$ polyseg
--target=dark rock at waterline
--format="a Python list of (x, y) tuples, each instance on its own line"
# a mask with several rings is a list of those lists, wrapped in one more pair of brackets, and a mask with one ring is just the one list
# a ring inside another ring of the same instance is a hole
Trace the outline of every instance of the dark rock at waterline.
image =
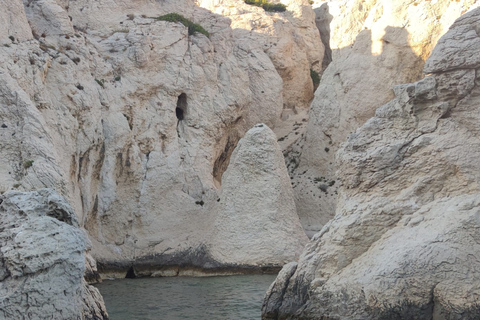
[(121, 277), (122, 274), (125, 278), (146, 277), (172, 276), (187, 275), (214, 275), (243, 274), (258, 274), (269, 273), (271, 274), (279, 272), (282, 266), (274, 265), (261, 265), (257, 266), (236, 264), (222, 264), (212, 259), (203, 245), (198, 248), (172, 254), (154, 255), (139, 258), (132, 261), (107, 261), (99, 259), (97, 262), (99, 273), (105, 276)]

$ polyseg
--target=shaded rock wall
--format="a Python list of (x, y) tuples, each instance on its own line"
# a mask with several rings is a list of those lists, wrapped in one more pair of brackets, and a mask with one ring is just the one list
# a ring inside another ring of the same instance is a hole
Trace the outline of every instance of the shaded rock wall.
[(235, 37), (244, 47), (249, 49), (256, 48), (265, 52), (270, 58), (283, 81), (283, 88), (282, 92), (284, 107), (284, 118), (300, 110), (308, 107), (313, 98), (313, 84), (310, 75), (310, 69), (321, 72), (324, 51), (319, 32), (315, 27), (315, 14), (307, 0), (284, 0), (279, 2), (287, 6), (287, 12), (280, 14), (268, 13), (261, 8), (245, 4), (244, 1), (230, 1), (220, 1), (202, 0), (197, 2), (201, 7), (206, 8), (217, 14), (225, 16), (231, 19)]

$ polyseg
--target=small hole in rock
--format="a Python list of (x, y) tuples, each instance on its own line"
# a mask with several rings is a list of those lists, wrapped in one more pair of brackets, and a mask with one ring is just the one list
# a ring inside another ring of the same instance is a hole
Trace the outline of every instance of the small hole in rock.
[(176, 116), (179, 121), (184, 120), (187, 110), (187, 95), (184, 93), (182, 93), (178, 98), (177, 103), (176, 110)]

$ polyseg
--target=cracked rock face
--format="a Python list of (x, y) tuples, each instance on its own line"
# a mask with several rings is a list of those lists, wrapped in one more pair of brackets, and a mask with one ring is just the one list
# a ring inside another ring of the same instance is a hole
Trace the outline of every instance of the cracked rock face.
[[(366, 0), (338, 0), (336, 1), (318, 1), (313, 5), (317, 14), (317, 24), (329, 41), (329, 49), (333, 59), (324, 72), (309, 112), (309, 120), (304, 140), (299, 141), (302, 147), (299, 154), (292, 153), (299, 164), (297, 169), (292, 173), (297, 207), (302, 223), (307, 230), (319, 230), (334, 216), (339, 184), (335, 173), (338, 168), (335, 163), (335, 153), (348, 136), (375, 114), (376, 109), (395, 97), (392, 88), (396, 85), (418, 81), (423, 77), (422, 72), (424, 64), (438, 40), (461, 14), (479, 5), (478, 1), (467, 0), (455, 1), (446, 0), (430, 1), (422, 1), (392, 0), (386, 1)], [(334, 185), (328, 186), (333, 181)]]
[(224, 175), (223, 184), (219, 197), (219, 203), (215, 209), (215, 219), (211, 235), (211, 254), (214, 259), (223, 263), (232, 264), (268, 265), (281, 266), (290, 261), (297, 259), (307, 240), (298, 218), (293, 197), (293, 192), (283, 156), (274, 134), (265, 124), (257, 124), (240, 140), (233, 154), (228, 168)]
[(480, 315), (477, 302), (480, 294), (479, 252), (480, 166), (480, 132), (477, 124), (480, 120), (480, 90), (478, 86), (480, 64), (478, 55), (480, 10), (476, 9), (458, 19), (441, 39), (426, 64), (425, 71), (432, 74), (415, 83), (396, 86), (394, 99), (376, 110), (375, 115), (347, 139), (338, 153), (338, 175), (342, 183), (336, 215), (312, 240), (303, 254), (293, 275), (287, 279), (278, 277), (272, 288), (281, 294), (267, 296), (263, 311), (264, 319), (317, 319), (321, 317), (332, 319), (478, 319)]
[(85, 266), (86, 235), (79, 227), (75, 213), (65, 200), (51, 189), (42, 189), (35, 192), (20, 192), (10, 191), (0, 196), (0, 319), (40, 319), (45, 317), (63, 319), (108, 319), (102, 299), (97, 289), (87, 284), (83, 278)]

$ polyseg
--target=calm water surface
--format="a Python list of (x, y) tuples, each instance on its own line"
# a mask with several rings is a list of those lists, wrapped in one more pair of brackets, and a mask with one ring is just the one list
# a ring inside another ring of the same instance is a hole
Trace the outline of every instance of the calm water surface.
[(111, 281), (107, 280), (96, 286), (103, 296), (111, 320), (170, 320), (185, 319), (206, 320), (261, 319), (261, 306), (265, 293), (277, 275), (242, 275), (240, 276), (205, 277), (204, 278), (192, 277), (125, 279)]

